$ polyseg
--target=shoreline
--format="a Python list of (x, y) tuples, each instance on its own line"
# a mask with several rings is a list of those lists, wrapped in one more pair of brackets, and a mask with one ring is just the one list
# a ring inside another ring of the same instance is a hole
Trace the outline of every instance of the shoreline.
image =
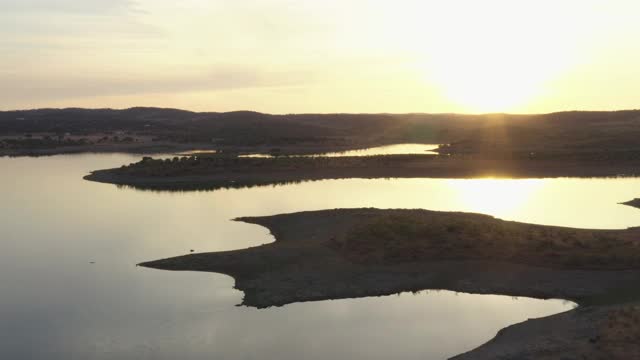
[[(640, 291), (634, 290), (640, 278), (640, 264), (626, 269), (599, 269), (546, 266), (470, 258), (426, 261), (372, 262), (354, 260), (332, 247), (332, 242), (341, 241), (357, 225), (374, 216), (422, 216), (449, 215), (456, 219), (480, 216), (488, 221), (503, 221), (479, 214), (434, 212), (422, 210), (341, 209), (235, 219), (268, 228), (275, 237), (275, 242), (247, 249), (214, 253), (194, 254), (142, 263), (141, 266), (165, 270), (214, 272), (229, 275), (235, 279), (235, 288), (245, 293), (242, 305), (260, 308), (284, 305), (297, 302), (389, 295), (406, 291), (433, 290), (445, 290), (479, 294), (491, 294), (528, 297), (544, 299), (564, 299), (578, 303), (580, 307), (571, 311), (514, 325), (501, 331), (495, 339), (469, 353), (460, 355), (454, 359), (494, 359), (499, 354), (506, 359), (534, 358), (557, 359), (577, 353), (594, 354), (610, 354), (609, 350), (600, 348), (604, 323), (615, 313), (640, 304)], [(611, 342), (631, 353), (639, 352), (640, 344), (621, 342), (616, 338)], [(624, 230), (596, 231), (609, 234), (629, 234), (635, 239), (638, 228)], [(561, 229), (581, 232), (590, 230), (540, 226), (535, 227)], [(519, 226), (528, 224), (505, 222)]]
[[(188, 158), (186, 162), (197, 162), (197, 165), (182, 165), (168, 162), (148, 165), (143, 161), (121, 168), (97, 170), (84, 177), (85, 180), (127, 186), (139, 189), (162, 190), (213, 190), (221, 188), (235, 188), (319, 180), (358, 178), (364, 179), (397, 178), (544, 178), (579, 177), (591, 178), (602, 177), (633, 177), (640, 176), (640, 161), (585, 161), (529, 160), (518, 161), (502, 160), (470, 159), (442, 156), (420, 155), (385, 155), (381, 156), (326, 158), (287, 158), (265, 159), (228, 158), (218, 160), (209, 160), (205, 157)], [(213, 166), (206, 165), (207, 161), (220, 163)]]
[[(240, 154), (254, 154), (269, 155), (274, 149), (278, 149), (278, 154), (297, 156), (301, 156), (330, 153), (364, 150), (379, 147), (404, 144), (405, 143), (385, 142), (358, 143), (349, 145), (322, 145), (316, 144), (275, 146), (263, 145), (249, 146), (194, 142), (190, 143), (170, 142), (164, 142), (143, 143), (97, 144), (36, 148), (26, 148), (6, 149), (0, 148), (0, 157), (6, 156), (11, 157), (34, 157), (70, 154), (97, 153), (116, 153), (137, 154), (141, 155), (163, 153), (179, 153), (183, 156), (196, 156), (203, 152), (219, 151)], [(434, 145), (425, 143), (422, 145)], [(429, 150), (435, 152), (438, 150)]]

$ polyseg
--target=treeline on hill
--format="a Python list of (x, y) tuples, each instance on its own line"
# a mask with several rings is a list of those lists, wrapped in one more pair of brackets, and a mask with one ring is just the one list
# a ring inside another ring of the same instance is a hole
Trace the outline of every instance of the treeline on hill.
[(440, 138), (439, 129), (432, 128), (429, 124), (418, 124), (414, 126), (402, 116), (385, 114), (308, 114), (274, 115), (245, 111), (222, 113), (199, 113), (170, 109), (144, 108), (133, 108), (124, 110), (101, 109), (97, 110), (77, 109), (52, 109), (0, 112), (0, 135), (46, 132), (51, 133), (71, 133), (79, 135), (97, 133), (121, 131), (134, 133), (138, 135), (150, 135), (160, 140), (187, 143), (212, 143), (234, 146), (317, 144), (341, 145), (360, 144), (379, 144), (410, 141), (433, 142)]
[(64, 139), (48, 136), (41, 138), (32, 138), (28, 136), (23, 139), (0, 139), (0, 149), (48, 149), (58, 147), (84, 146), (89, 144), (88, 139)]
[(207, 175), (232, 171), (236, 172), (249, 171), (292, 171), (314, 169), (374, 168), (379, 167), (400, 166), (418, 162), (422, 163), (436, 157), (425, 155), (395, 155), (363, 157), (295, 157), (249, 158), (237, 157), (233, 155), (214, 155), (210, 156), (186, 156), (161, 159), (155, 159), (151, 157), (144, 157), (141, 161), (122, 166), (115, 170), (117, 174), (144, 177), (162, 177), (196, 175)]
[(0, 112), (0, 135), (46, 132), (53, 133), (72, 133), (78, 135), (106, 132), (123, 131), (140, 135), (149, 135), (159, 140), (186, 143), (212, 143), (231, 146), (286, 145), (308, 145), (362, 146), (409, 142), (450, 144), (444, 152), (453, 154), (482, 154), (488, 156), (513, 152), (535, 155), (549, 153), (573, 153), (640, 152), (640, 111), (596, 112), (568, 112), (539, 115), (512, 115), (498, 114), (476, 115), (436, 114), (302, 114), (274, 115), (245, 111), (222, 113), (199, 113), (173, 109), (145, 108), (132, 108), (127, 110), (48, 109)]

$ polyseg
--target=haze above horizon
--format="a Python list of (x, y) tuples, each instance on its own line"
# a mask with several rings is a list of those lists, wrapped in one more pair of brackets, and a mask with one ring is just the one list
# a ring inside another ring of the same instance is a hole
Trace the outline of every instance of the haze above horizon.
[(1, 0), (3, 11), (0, 15), (0, 110), (51, 107), (123, 108), (135, 106), (170, 107), (201, 111), (230, 111), (244, 108), (267, 113), (544, 113), (568, 110), (611, 110), (639, 108), (636, 94), (640, 92), (640, 26), (635, 15), (640, 13), (640, 2), (629, 0), (572, 0), (560, 1), (456, 0), (445, 2), (429, 0), (372, 1), (363, 0), (337, 1), (247, 0), (231, 2), (225, 1), (184, 0), (178, 3), (166, 0)]

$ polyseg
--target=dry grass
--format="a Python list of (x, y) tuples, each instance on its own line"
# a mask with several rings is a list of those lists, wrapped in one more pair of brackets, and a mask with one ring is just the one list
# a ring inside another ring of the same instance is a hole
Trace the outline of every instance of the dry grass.
[(614, 309), (609, 313), (604, 325), (602, 326), (600, 338), (602, 342), (611, 344), (624, 343), (632, 343), (640, 346), (640, 305), (634, 304)]
[(340, 251), (353, 261), (361, 263), (397, 263), (435, 259), (478, 260), (502, 261), (544, 266), (607, 269), (634, 268), (640, 266), (640, 245), (628, 231), (586, 230), (526, 224), (499, 220), (488, 216), (473, 214), (412, 211), (390, 216), (373, 218), (355, 227), (342, 239), (332, 240), (331, 247)]
[(588, 340), (590, 347), (585, 348), (577, 358), (581, 359), (592, 360), (629, 359), (640, 359), (640, 305), (629, 305), (612, 309), (608, 314), (606, 319), (599, 325), (597, 336)]

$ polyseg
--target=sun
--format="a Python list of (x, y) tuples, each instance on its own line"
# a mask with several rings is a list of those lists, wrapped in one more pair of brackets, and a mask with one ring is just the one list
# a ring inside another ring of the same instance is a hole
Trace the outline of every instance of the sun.
[[(469, 112), (514, 112), (525, 108), (540, 96), (548, 95), (550, 83), (566, 70), (574, 57), (571, 43), (568, 39), (574, 35), (559, 28), (564, 25), (544, 14), (528, 13), (541, 10), (534, 8), (521, 9), (519, 4), (494, 0), (487, 2), (466, 3), (467, 9), (463, 13), (452, 7), (455, 23), (436, 23), (438, 31), (434, 33), (434, 24), (427, 30), (432, 33), (426, 37), (426, 45), (422, 52), (422, 70), (429, 82), (435, 86), (444, 98), (458, 109)], [(543, 17), (548, 20), (543, 27), (536, 21)], [(505, 15), (505, 8), (509, 9), (509, 17)]]
[(546, 79), (543, 75), (530, 68), (536, 65), (532, 62), (514, 60), (508, 54), (494, 53), (488, 54), (479, 54), (472, 60), (462, 54), (453, 56), (444, 64), (437, 66), (435, 81), (445, 98), (458, 107), (466, 111), (483, 113), (492, 112), (512, 112), (522, 108), (541, 93)]

